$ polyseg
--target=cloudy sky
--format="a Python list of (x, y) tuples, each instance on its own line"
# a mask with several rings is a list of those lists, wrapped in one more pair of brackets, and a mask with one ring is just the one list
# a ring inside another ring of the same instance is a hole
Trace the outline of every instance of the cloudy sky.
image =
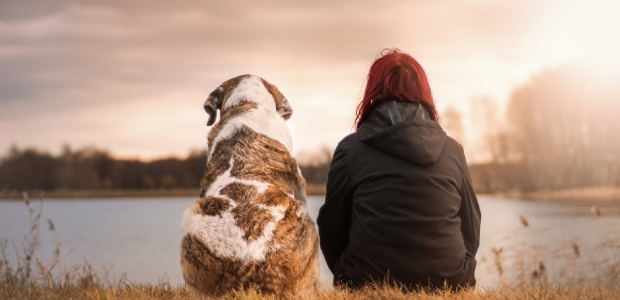
[(476, 130), (472, 119), (471, 99), (484, 97), (493, 100), (501, 110), (513, 89), (526, 83), (530, 76), (547, 68), (575, 61), (603, 64), (618, 60), (620, 49), (620, 5), (610, 1), (505, 1), (485, 0), (463, 1), (437, 0), (400, 1), (103, 1), (0, 1), (0, 156), (12, 145), (58, 151), (64, 143), (76, 148), (88, 146), (106, 149), (119, 156), (148, 159), (170, 155), (183, 155), (206, 146), (207, 118), (201, 106), (207, 95), (223, 81), (237, 75), (249, 73), (261, 76), (276, 85), (289, 100), (294, 110), (291, 124), (295, 132), (295, 156), (317, 152), (323, 145), (332, 148), (342, 137), (352, 131), (355, 106), (360, 99), (367, 70), (382, 48), (397, 47), (418, 59), (427, 72), (440, 114), (450, 107), (457, 109), (464, 118), (466, 133), (462, 139), (469, 154), (475, 150)]

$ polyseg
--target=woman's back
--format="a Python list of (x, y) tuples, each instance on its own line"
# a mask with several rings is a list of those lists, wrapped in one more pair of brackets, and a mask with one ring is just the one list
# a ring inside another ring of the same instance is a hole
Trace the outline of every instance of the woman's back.
[[(471, 190), (462, 148), (457, 142), (447, 136), (436, 122), (429, 120), (427, 111), (416, 103), (403, 103), (388, 101), (375, 108), (357, 132), (343, 139), (335, 154), (328, 185), (328, 197), (343, 197), (351, 200), (351, 215), (349, 237), (346, 253), (340, 263), (341, 279), (346, 278), (356, 283), (363, 283), (370, 279), (381, 280), (388, 277), (409, 285), (425, 285), (442, 286), (445, 279), (450, 286), (474, 284), (473, 275), (475, 264), (474, 255), (478, 244), (477, 237), (469, 238), (470, 249), (466, 249), (460, 226), (471, 227), (470, 231), (477, 231), (468, 210), (477, 209), (477, 205), (463, 209), (460, 204), (471, 205), (471, 201), (461, 201)], [(343, 183), (336, 179), (338, 172), (347, 173), (349, 178), (348, 187), (339, 193), (332, 193)], [(319, 222), (320, 228), (329, 228), (329, 206), (321, 211)], [(334, 199), (325, 199), (327, 203)]]
[(455, 288), (475, 285), (475, 255), (479, 245), (480, 211), (472, 186), (462, 148), (456, 141), (448, 137), (437, 122), (439, 118), (425, 73), (420, 64), (410, 56), (395, 49), (390, 50), (374, 61), (370, 69), (363, 98), (358, 106), (356, 121), (357, 132), (346, 137), (340, 142), (334, 154), (328, 178), (325, 204), (321, 207), (317, 221), (319, 229), (320, 243), (326, 261), (334, 276), (334, 283), (358, 286), (374, 281), (394, 280), (408, 286), (443, 287)]

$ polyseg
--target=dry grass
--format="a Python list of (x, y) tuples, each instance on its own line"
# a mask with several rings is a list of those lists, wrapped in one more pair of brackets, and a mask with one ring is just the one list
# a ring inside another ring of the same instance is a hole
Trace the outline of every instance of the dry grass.
[[(96, 270), (86, 260), (80, 265), (67, 268), (61, 260), (61, 242), (58, 238), (51, 258), (45, 258), (41, 239), (41, 215), (43, 207), (43, 198), (38, 207), (34, 207), (27, 193), (23, 193), (23, 199), (28, 211), (28, 216), (30, 224), (30, 228), (21, 241), (0, 240), (0, 285), (22, 288), (64, 286), (88, 287), (99, 286), (113, 286), (117, 285), (125, 280), (124, 274), (118, 281), (109, 279), (108, 270)], [(48, 219), (46, 223), (49, 230), (56, 234), (54, 222)]]
[[(620, 299), (620, 292), (619, 288), (593, 287), (576, 289), (539, 287), (507, 288), (492, 290), (470, 290), (458, 292), (428, 292), (404, 293), (399, 289), (383, 286), (375, 286), (357, 291), (332, 289), (318, 292), (314, 294), (299, 297), (295, 299), (316, 299), (327, 300), (336, 299), (349, 300), (360, 299), (418, 299), (422, 300), (429, 299), (554, 299)], [(129, 285), (118, 288), (112, 287), (80, 287), (75, 285), (42, 287), (38, 286), (27, 288), (5, 284), (0, 286), (0, 299), (136, 299), (210, 299), (208, 298), (195, 297), (182, 287), (174, 288), (167, 285)], [(261, 300), (276, 299), (272, 296), (262, 295), (254, 291), (237, 291), (223, 296), (217, 299)]]
[(600, 237), (595, 241), (579, 236), (567, 238), (553, 236), (549, 228), (541, 228), (536, 226), (536, 219), (530, 220), (523, 215), (517, 215), (522, 227), (502, 231), (502, 238), (491, 242), (494, 246), (490, 251), (478, 252), (477, 257), (478, 262), (477, 275), (478, 279), (485, 278), (484, 283), (495, 287), (508, 286), (512, 287), (523, 286), (542, 287), (552, 285), (579, 287), (600, 285), (620, 287), (620, 223), (616, 215), (608, 213), (607, 209), (591, 206), (591, 212), (598, 230), (590, 233)]

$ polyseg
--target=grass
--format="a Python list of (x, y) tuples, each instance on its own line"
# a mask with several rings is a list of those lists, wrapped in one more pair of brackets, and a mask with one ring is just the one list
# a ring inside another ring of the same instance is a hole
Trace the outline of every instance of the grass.
[[(115, 286), (127, 279), (123, 274), (118, 281), (110, 280), (108, 269), (97, 270), (85, 260), (82, 264), (69, 268), (61, 261), (61, 240), (56, 237), (56, 242), (51, 258), (45, 258), (41, 238), (41, 217), (43, 206), (43, 198), (37, 208), (33, 205), (27, 193), (23, 193), (23, 199), (28, 211), (29, 229), (20, 241), (10, 241), (6, 239), (0, 240), (0, 285), (28, 288), (32, 287), (71, 286), (87, 287), (92, 286)], [(48, 219), (46, 223), (49, 230), (56, 236), (56, 229), (52, 220)]]
[[(156, 285), (130, 283), (124, 276), (117, 280), (110, 280), (107, 271), (96, 270), (86, 261), (81, 265), (67, 268), (61, 260), (61, 242), (57, 242), (51, 258), (44, 258), (40, 235), (42, 223), (47, 225), (47, 229), (55, 233), (54, 223), (50, 220), (41, 220), (42, 204), (36, 207), (32, 204), (28, 195), (24, 193), (23, 197), (29, 216), (30, 228), (21, 241), (0, 241), (0, 299), (202, 299), (193, 295), (183, 286), (174, 287), (166, 283)], [(599, 277), (590, 282), (585, 276), (565, 275), (564, 281), (552, 279), (545, 259), (539, 255), (541, 250), (524, 243), (515, 247), (493, 249), (491, 259), (480, 262), (481, 271), (498, 277), (505, 284), (498, 288), (492, 289), (480, 288), (455, 292), (441, 290), (404, 293), (401, 289), (386, 285), (377, 284), (360, 290), (338, 289), (326, 287), (313, 293), (297, 297), (297, 299), (480, 299), (620, 299), (620, 260), (616, 254), (613, 259), (599, 264), (595, 270)], [(255, 291), (233, 291), (217, 299), (275, 299), (274, 296), (261, 294)], [(584, 252), (594, 250), (574, 243), (562, 250), (568, 261), (583, 259)], [(599, 246), (620, 249), (617, 237), (619, 232), (615, 231), (610, 239)], [(529, 235), (536, 235), (536, 230), (531, 228), (530, 222), (524, 216), (520, 216), (522, 228)], [(559, 254), (543, 249), (542, 251), (557, 255)]]
[[(325, 300), (340, 299), (344, 300), (365, 299), (418, 299), (422, 300), (429, 299), (555, 299), (620, 299), (620, 289), (603, 287), (569, 288), (528, 287), (516, 288), (505, 288), (490, 290), (471, 290), (456, 292), (441, 291), (437, 292), (429, 292), (425, 291), (414, 293), (404, 293), (398, 289), (387, 286), (373, 286), (358, 291), (331, 289), (317, 292), (313, 294), (301, 296), (295, 299), (316, 299)], [(138, 299), (211, 299), (209, 298), (196, 297), (188, 292), (184, 287), (171, 287), (167, 285), (128, 285), (121, 287), (82, 287), (74, 285), (56, 285), (47, 287), (37, 286), (26, 288), (14, 285), (0, 284), (0, 299)], [(262, 295), (255, 291), (234, 291), (218, 299), (260, 300), (275, 299), (275, 297), (268, 295)]]
[(487, 252), (477, 254), (478, 263), (477, 274), (479, 279), (484, 275), (487, 284), (492, 283), (496, 286), (541, 286), (556, 285), (576, 287), (599, 285), (610, 286), (620, 286), (620, 221), (617, 214), (611, 213), (605, 208), (593, 206), (590, 209), (592, 216), (579, 216), (585, 218), (593, 218), (596, 230), (585, 233), (600, 236), (595, 241), (590, 238), (575, 236), (569, 238), (553, 236), (559, 231), (551, 231), (547, 228), (539, 228), (535, 226), (536, 220), (528, 220), (524, 215), (518, 215), (521, 227), (502, 231), (502, 239), (491, 242), (494, 247)]

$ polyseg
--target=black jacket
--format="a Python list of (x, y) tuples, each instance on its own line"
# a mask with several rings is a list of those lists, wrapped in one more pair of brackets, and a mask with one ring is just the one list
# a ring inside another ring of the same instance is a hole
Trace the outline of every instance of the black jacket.
[(451, 288), (475, 285), (474, 273), (476, 264), (475, 255), (478, 248), (481, 216), (476, 196), (473, 190), (462, 146), (444, 132), (437, 122), (430, 120), (427, 110), (416, 103), (407, 103), (388, 101), (377, 106), (356, 132), (344, 138), (336, 148), (329, 172), (325, 204), (321, 207), (317, 221), (319, 230), (321, 248), (327, 264), (334, 275), (334, 283), (359, 286), (370, 281), (394, 280), (408, 286), (441, 287), (446, 283)]

